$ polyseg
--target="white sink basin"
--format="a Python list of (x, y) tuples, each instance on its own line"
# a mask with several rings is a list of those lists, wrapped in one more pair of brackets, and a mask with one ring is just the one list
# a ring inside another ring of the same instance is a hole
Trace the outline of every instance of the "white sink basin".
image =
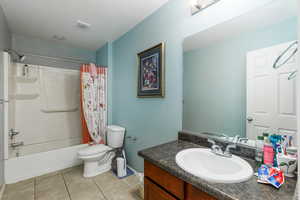
[(253, 176), (253, 170), (251, 166), (243, 159), (233, 155), (233, 156), (229, 158), (213, 154), (210, 149), (200, 148), (190, 148), (192, 149), (181, 150), (176, 156), (176, 162), (179, 166), (179, 167), (188, 172), (198, 177), (210, 182), (219, 183), (237, 183), (245, 181), (249, 179)]

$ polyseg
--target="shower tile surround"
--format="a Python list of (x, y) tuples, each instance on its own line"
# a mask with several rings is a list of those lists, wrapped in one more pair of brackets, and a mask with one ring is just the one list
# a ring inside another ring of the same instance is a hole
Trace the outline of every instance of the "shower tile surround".
[[(28, 155), (35, 153), (43, 152), (81, 144), (81, 128), (79, 106), (79, 100), (66, 100), (75, 98), (78, 91), (72, 89), (74, 84), (79, 84), (79, 70), (55, 68), (50, 66), (32, 65), (28, 65), (26, 76), (23, 76), (24, 64), (12, 62), (9, 68), (9, 83), (8, 91), (12, 100), (9, 106), (8, 111), (10, 116), (8, 126), (13, 128), (21, 133), (14, 137), (14, 142), (24, 141), (24, 146), (17, 148), (13, 148), (9, 147), (9, 158)], [(59, 102), (55, 107), (59, 109), (65, 106), (73, 106), (73, 108), (62, 112), (48, 110), (48, 101)], [(53, 87), (52, 82), (53, 78), (60, 87)], [(31, 112), (31, 118), (25, 117)], [(62, 88), (61, 90), (57, 88)]]
[(81, 165), (75, 167), (55, 172), (48, 174), (23, 181), (13, 184), (7, 185), (3, 195), (2, 200), (55, 200), (126, 200), (141, 200), (136, 194), (137, 186), (139, 183), (138, 177), (134, 175), (120, 180), (114, 175), (110, 171), (92, 178), (83, 178), (82, 173), (83, 168)]

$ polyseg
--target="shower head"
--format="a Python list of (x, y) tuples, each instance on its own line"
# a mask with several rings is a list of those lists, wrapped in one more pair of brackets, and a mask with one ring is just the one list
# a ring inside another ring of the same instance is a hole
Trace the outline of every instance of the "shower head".
[(16, 51), (12, 49), (6, 49), (5, 51), (9, 53), (9, 54), (13, 54), (13, 52), (16, 56), (17, 54), (18, 60), (18, 61), (23, 62), (26, 58), (26, 56), (22, 54), (20, 54)]

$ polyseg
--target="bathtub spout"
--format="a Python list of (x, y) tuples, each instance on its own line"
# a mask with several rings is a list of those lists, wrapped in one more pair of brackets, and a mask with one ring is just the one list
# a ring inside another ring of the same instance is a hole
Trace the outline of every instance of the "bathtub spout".
[(24, 142), (14, 142), (16, 143), (11, 143), (11, 147), (14, 148), (21, 146), (25, 145), (24, 144)]

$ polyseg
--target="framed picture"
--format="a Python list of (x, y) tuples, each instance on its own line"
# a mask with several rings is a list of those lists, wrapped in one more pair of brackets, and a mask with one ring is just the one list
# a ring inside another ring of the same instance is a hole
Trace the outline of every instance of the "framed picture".
[(164, 72), (165, 68), (164, 63), (164, 43), (161, 43), (157, 45), (146, 50), (142, 52), (138, 53), (138, 87), (137, 96), (142, 98), (143, 97), (164, 97), (164, 85), (165, 87), (164, 80), (165, 82), (164, 76)]

